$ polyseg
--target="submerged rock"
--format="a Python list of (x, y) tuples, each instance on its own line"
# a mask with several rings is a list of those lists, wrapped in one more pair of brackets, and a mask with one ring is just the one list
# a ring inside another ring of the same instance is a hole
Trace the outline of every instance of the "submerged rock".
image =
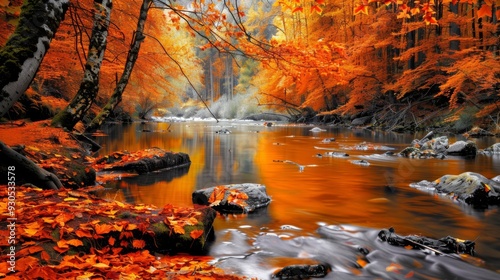
[(249, 213), (261, 208), (268, 206), (272, 199), (267, 195), (265, 186), (260, 184), (248, 183), (243, 184), (236, 184), (224, 185), (197, 190), (192, 195), (192, 200), (194, 204), (205, 205), (209, 205), (214, 209), (221, 212), (238, 213)]
[(293, 265), (287, 266), (274, 273), (271, 278), (274, 279), (307, 279), (312, 277), (317, 278), (325, 277), (331, 270), (330, 266), (326, 264), (315, 264), (313, 265)]
[(489, 179), (480, 174), (471, 172), (467, 172), (457, 175), (445, 175), (435, 181), (431, 182), (425, 180), (417, 183), (410, 184), (411, 187), (447, 194), (461, 201), (479, 208), (487, 208), (489, 204), (500, 204), (500, 183)]

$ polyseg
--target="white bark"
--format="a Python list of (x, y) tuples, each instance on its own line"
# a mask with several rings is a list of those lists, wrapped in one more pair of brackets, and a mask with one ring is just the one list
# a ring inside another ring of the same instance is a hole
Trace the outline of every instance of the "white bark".
[[(0, 117), (4, 115), (20, 97), (26, 90), (31, 83), (36, 74), (41, 63), (48, 49), (48, 47), (63, 17), (70, 0), (49, 0), (43, 3), (44, 9), (37, 10), (35, 14), (24, 15), (21, 12), (21, 18), (25, 18), (24, 24), (27, 26), (18, 26), (14, 35), (23, 36), (39, 36), (35, 51), (32, 57), (24, 58), (20, 58), (18, 62), (21, 66), (20, 72), (18, 73), (17, 80), (13, 81), (1, 81), (2, 87), (0, 93), (4, 97), (0, 99)], [(20, 35), (22, 30), (30, 29), (31, 33)], [(6, 48), (11, 43), (14, 48), (16, 43), (9, 40), (6, 45)], [(35, 5), (33, 1), (26, 1), (25, 5)], [(52, 29), (47, 23), (57, 26)], [(37, 7), (42, 3), (36, 2)]]

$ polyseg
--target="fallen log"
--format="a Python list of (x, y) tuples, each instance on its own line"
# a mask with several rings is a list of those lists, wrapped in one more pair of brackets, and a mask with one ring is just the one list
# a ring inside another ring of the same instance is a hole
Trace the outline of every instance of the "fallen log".
[(1, 141), (0, 142), (0, 154), (2, 155), (0, 158), (0, 166), (5, 166), (14, 170), (10, 170), (14, 177), (21, 177), (25, 180), (34, 185), (44, 189), (58, 189), (62, 187), (61, 183), (57, 176), (50, 172), (40, 167), (32, 161), (26, 157), (15, 151)]

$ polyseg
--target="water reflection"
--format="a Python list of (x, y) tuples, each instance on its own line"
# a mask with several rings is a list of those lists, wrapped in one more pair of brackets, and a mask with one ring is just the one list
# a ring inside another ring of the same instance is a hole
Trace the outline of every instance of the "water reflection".
[[(314, 235), (319, 223), (351, 225), (379, 229), (394, 226), (401, 235), (418, 234), (434, 237), (450, 235), (463, 239), (476, 240), (478, 254), (490, 268), (500, 267), (500, 221), (496, 207), (480, 211), (445, 198), (427, 194), (409, 187), (409, 183), (424, 180), (434, 180), (445, 174), (458, 174), (468, 171), (480, 173), (490, 178), (500, 174), (500, 157), (479, 155), (473, 159), (450, 157), (443, 160), (437, 159), (419, 160), (386, 156), (379, 150), (344, 150), (362, 142), (394, 148), (396, 153), (408, 145), (412, 140), (421, 138), (425, 133), (410, 135), (356, 129), (350, 130), (326, 127), (324, 132), (313, 133), (310, 126), (278, 126), (266, 127), (259, 123), (235, 122), (200, 122), (180, 123), (159, 123), (135, 124), (128, 126), (114, 126), (105, 130), (109, 136), (97, 139), (104, 148), (100, 151), (100, 155), (123, 149), (131, 151), (153, 147), (189, 154), (192, 162), (187, 173), (180, 172), (175, 176), (160, 173), (145, 175), (132, 180), (123, 180), (113, 196), (119, 199), (162, 206), (168, 203), (183, 206), (191, 206), (191, 193), (196, 189), (223, 184), (240, 183), (258, 183), (266, 185), (268, 194), (272, 197), (272, 204), (259, 215), (238, 216), (228, 215), (218, 217), (214, 223), (216, 230), (239, 229), (249, 236), (257, 236), (262, 228), (277, 229), (282, 225), (293, 225), (303, 229), (302, 234)], [(346, 158), (316, 156), (328, 151), (347, 152), (350, 156)], [(476, 140), (479, 148), (484, 148), (500, 140), (490, 137)], [(359, 166), (348, 162), (355, 159), (364, 159), (370, 162), (370, 166)], [(296, 165), (283, 163), (287, 160), (306, 166), (302, 173)], [(214, 133), (223, 128), (230, 130), (231, 134), (220, 134)], [(460, 140), (461, 136), (449, 136), (450, 143)], [(321, 141), (326, 138), (335, 138), (334, 142), (326, 143)]]

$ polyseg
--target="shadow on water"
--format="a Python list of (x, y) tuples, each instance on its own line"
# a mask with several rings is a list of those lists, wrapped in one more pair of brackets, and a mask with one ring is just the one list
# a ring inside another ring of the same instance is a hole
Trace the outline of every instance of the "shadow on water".
[[(452, 157), (444, 159), (415, 160), (383, 154), (390, 148), (395, 154), (426, 133), (411, 135), (356, 129), (351, 130), (327, 127), (322, 132), (311, 132), (311, 126), (275, 125), (268, 127), (259, 122), (207, 122), (190, 122), (134, 124), (126, 127), (115, 126), (105, 131), (109, 136), (96, 139), (103, 147), (101, 155), (120, 150), (134, 151), (152, 147), (187, 153), (191, 159), (189, 170), (148, 174), (118, 182), (113, 194), (115, 198), (130, 202), (152, 204), (162, 207), (166, 204), (192, 206), (191, 195), (194, 190), (223, 184), (242, 183), (257, 183), (265, 185), (272, 201), (269, 207), (258, 213), (247, 215), (218, 215), (214, 223), (217, 238), (209, 253), (216, 258), (218, 265), (244, 275), (268, 279), (275, 269), (286, 265), (313, 262), (325, 262), (331, 265), (333, 270), (326, 279), (376, 278), (392, 279), (500, 279), (500, 275), (492, 271), (500, 269), (500, 221), (497, 207), (479, 210), (441, 196), (433, 195), (408, 187), (410, 183), (425, 180), (434, 180), (446, 174), (458, 174), (468, 171), (480, 173), (489, 178), (500, 174), (500, 156), (478, 156), (471, 159)], [(477, 258), (469, 257), (464, 261), (391, 246), (376, 239), (378, 229), (393, 227), (402, 235), (416, 234), (436, 238), (448, 236), (476, 241)], [(500, 140), (492, 137), (475, 140), (479, 148), (484, 148)], [(370, 166), (353, 165), (354, 160), (367, 160)], [(329, 156), (327, 152), (348, 153), (348, 157)], [(449, 136), (450, 143), (464, 139), (460, 136)], [(223, 129), (230, 130), (229, 134), (215, 133)], [(361, 247), (370, 252), (366, 255), (359, 251)]]

